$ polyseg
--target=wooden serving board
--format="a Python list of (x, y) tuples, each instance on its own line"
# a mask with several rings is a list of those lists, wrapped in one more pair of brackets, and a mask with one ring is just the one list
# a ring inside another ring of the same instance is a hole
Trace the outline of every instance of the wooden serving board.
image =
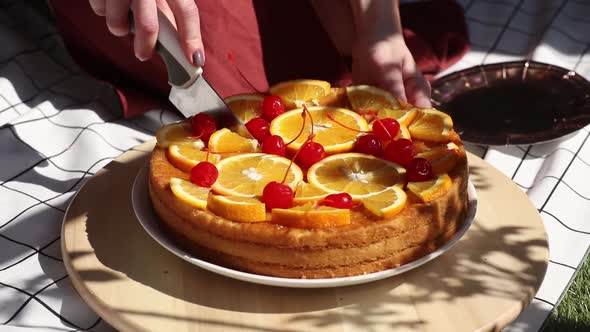
[(81, 188), (66, 213), (62, 231), (62, 249), (65, 264), (74, 285), (86, 302), (111, 325), (122, 331), (363, 331), (450, 331), (499, 330), (513, 320), (530, 303), (544, 276), (548, 262), (548, 245), (542, 221), (525, 194), (500, 172), (479, 158), (469, 154), (470, 178), (476, 188), (479, 202), (475, 222), (458, 244), (445, 254), (421, 267), (398, 276), (363, 285), (323, 289), (299, 289), (264, 286), (234, 280), (205, 271), (177, 257), (156, 243), (143, 229), (135, 217), (131, 202), (131, 190), (136, 174), (147, 161), (154, 142), (149, 142), (125, 153), (102, 169)]

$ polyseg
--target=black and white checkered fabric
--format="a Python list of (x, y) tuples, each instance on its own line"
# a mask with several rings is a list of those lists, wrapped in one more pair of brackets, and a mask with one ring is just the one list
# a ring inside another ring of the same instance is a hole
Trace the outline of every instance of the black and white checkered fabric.
[[(65, 210), (73, 195), (85, 181), (110, 161), (137, 144), (153, 139), (155, 130), (163, 124), (177, 120), (178, 116), (171, 111), (155, 110), (131, 120), (121, 118), (117, 98), (109, 87), (85, 75), (69, 57), (49, 19), (25, 1), (2, 0), (0, 6), (0, 331), (68, 331), (75, 330), (108, 331), (113, 330), (83, 302), (70, 283), (60, 255), (60, 229)], [(528, 195), (538, 209), (545, 223), (550, 245), (550, 265), (542, 286), (533, 302), (507, 331), (537, 331), (563, 295), (590, 246), (590, 187), (581, 180), (590, 177), (590, 127), (586, 127), (567, 139), (542, 145), (499, 147), (469, 146), (470, 151), (484, 158), (514, 180)], [(462, 60), (443, 74), (475, 65), (526, 58), (562, 66), (590, 78), (590, 1), (578, 0), (463, 0), (473, 48)]]

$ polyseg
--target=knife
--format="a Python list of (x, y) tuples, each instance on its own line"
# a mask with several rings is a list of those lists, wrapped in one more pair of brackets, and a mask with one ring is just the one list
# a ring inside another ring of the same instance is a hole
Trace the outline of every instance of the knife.
[[(171, 86), (171, 90), (169, 95), (169, 99), (176, 108), (187, 118), (199, 113), (204, 112), (214, 117), (218, 123), (229, 126), (231, 122), (235, 121), (235, 117), (221, 98), (205, 79), (202, 74), (203, 72), (202, 68), (193, 66), (185, 56), (179, 40), (177, 31), (167, 17), (158, 9), (159, 32), (155, 49), (162, 58), (167, 68), (168, 77), (168, 81)], [(129, 19), (132, 32), (133, 30), (133, 18), (130, 10)]]

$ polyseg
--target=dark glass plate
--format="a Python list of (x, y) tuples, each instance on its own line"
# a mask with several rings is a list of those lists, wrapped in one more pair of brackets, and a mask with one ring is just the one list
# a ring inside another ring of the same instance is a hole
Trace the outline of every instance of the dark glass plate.
[(518, 61), (477, 66), (444, 76), (434, 82), (432, 88), (433, 106), (450, 114), (453, 118), (455, 129), (464, 141), (481, 144), (491, 145), (532, 144), (550, 141), (571, 133), (590, 124), (590, 83), (577, 73), (557, 66), (530, 61)]

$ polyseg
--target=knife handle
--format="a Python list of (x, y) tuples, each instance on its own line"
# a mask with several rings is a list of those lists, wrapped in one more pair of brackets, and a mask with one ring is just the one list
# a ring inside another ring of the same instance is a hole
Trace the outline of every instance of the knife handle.
[[(188, 61), (181, 46), (178, 36), (178, 32), (166, 16), (158, 9), (159, 32), (155, 49), (161, 56), (167, 68), (168, 80), (170, 85), (176, 86), (184, 88), (191, 85), (202, 73), (202, 67), (196, 67)], [(134, 32), (134, 21), (132, 11), (129, 11), (130, 30)]]

